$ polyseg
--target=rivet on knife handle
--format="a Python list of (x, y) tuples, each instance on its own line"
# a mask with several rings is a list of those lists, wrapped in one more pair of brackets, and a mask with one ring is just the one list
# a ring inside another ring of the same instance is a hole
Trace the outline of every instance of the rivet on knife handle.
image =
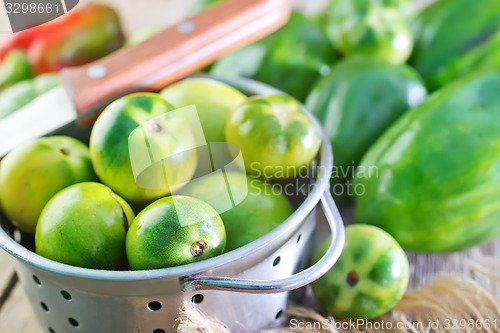
[(291, 6), (289, 0), (231, 0), (211, 7), (197, 15), (162, 32), (141, 44), (122, 49), (92, 64), (76, 68), (65, 69), (61, 73), (63, 84), (71, 97), (79, 114), (93, 112), (113, 100), (125, 94), (137, 91), (155, 91), (190, 74), (212, 62), (223, 55), (261, 38), (277, 29), (288, 20)]

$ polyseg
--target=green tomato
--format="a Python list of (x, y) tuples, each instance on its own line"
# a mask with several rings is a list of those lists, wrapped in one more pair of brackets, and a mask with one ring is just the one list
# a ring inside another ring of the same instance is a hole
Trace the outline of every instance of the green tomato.
[[(129, 202), (139, 204), (148, 204), (157, 199), (165, 196), (179, 188), (181, 183), (188, 182), (196, 170), (198, 158), (195, 149), (196, 141), (186, 121), (173, 111), (173, 107), (157, 94), (149, 93), (137, 93), (122, 98), (112, 103), (101, 115), (96, 122), (92, 131), (90, 141), (90, 154), (95, 170), (101, 181)], [(163, 171), (168, 168), (166, 178)], [(147, 138), (147, 148), (144, 134)]]
[(292, 12), (289, 20), (283, 27), (267, 37), (220, 58), (212, 67), (211, 74), (222, 77), (248, 77), (275, 87), (302, 101), (306, 98), (310, 89), (318, 78), (327, 75), (330, 71), (331, 64), (336, 61), (337, 55), (322, 28), (310, 18), (301, 13)]
[(64, 188), (77, 183), (96, 180), (97, 178), (93, 170), (87, 146), (75, 139), (69, 137), (55, 136), (56, 137), (41, 138), (22, 145), (12, 151), (3, 159), (0, 174), (0, 205), (4, 213), (12, 222), (17, 227), (24, 232), (34, 234), (37, 222), (44, 207), (53, 196)]
[(257, 96), (251, 98), (234, 112), (226, 128), (226, 135), (227, 141), (238, 145), (241, 149), (244, 161), (244, 166), (248, 174), (266, 178), (289, 178), (295, 176), (302, 168), (307, 167), (316, 156), (322, 143), (318, 130), (313, 123), (302, 110), (299, 104), (295, 99), (285, 96), (271, 96), (267, 97)]
[(286, 25), (268, 39), (270, 43), (270, 49), (257, 74), (255, 79), (273, 86), (302, 101), (307, 97), (309, 90), (317, 79), (328, 74), (330, 70), (331, 65), (336, 61), (337, 55), (323, 29), (306, 16), (300, 13), (292, 13), (291, 17)]
[(118, 269), (125, 260), (125, 240), (128, 223), (134, 219), (134, 213), (128, 204), (104, 185), (97, 183), (81, 183), (68, 187), (52, 198), (43, 211), (36, 229), (35, 241), (36, 245), (36, 252), (40, 255), (58, 262), (86, 268), (101, 269)]
[(414, 3), (410, 0), (330, 0), (329, 3), (330, 8), (334, 9), (336, 11), (328, 14), (335, 15), (344, 15), (344, 13), (349, 12), (365, 13), (370, 10), (371, 6), (381, 6), (385, 8), (392, 8), (397, 9), (409, 22), (413, 17), (415, 13)]
[(400, 12), (395, 8), (378, 5), (370, 5), (365, 11), (355, 11), (347, 10), (343, 16), (341, 10), (337, 11), (336, 5), (332, 5), (331, 12), (334, 13), (329, 19), (327, 26), (327, 32), (334, 45), (346, 55), (362, 54), (381, 58), (393, 63), (398, 64), (404, 63), (409, 57), (413, 48), (413, 37), (409, 26)]
[(139, 270), (158, 269), (191, 263), (206, 259), (222, 254), (226, 244), (226, 236), (223, 222), (215, 210), (205, 202), (197, 199), (185, 196), (171, 196), (156, 201), (141, 212), (132, 223), (126, 237), (126, 250), (129, 263), (133, 270)]
[[(312, 284), (313, 290), (318, 302), (336, 318), (357, 320), (358, 319), (371, 319), (383, 314), (392, 309), (405, 293), (409, 279), (409, 265), (406, 255), (397, 242), (386, 232), (376, 227), (358, 224), (346, 227), (346, 235), (344, 249), (338, 261), (329, 272)], [(326, 240), (317, 251), (315, 257), (317, 261), (325, 253), (330, 241)]]
[(167, 87), (161, 92), (161, 96), (178, 108), (192, 105), (196, 106), (207, 142), (225, 142), (225, 127), (228, 120), (237, 107), (248, 99), (244, 94), (228, 85), (215, 80), (202, 78), (196, 79), (186, 79)]
[(227, 238), (226, 251), (230, 251), (254, 241), (274, 229), (289, 217), (293, 212), (293, 208), (287, 197), (283, 194), (274, 194), (272, 185), (257, 179), (249, 177), (242, 173), (233, 172), (224, 174), (215, 174), (192, 181), (187, 187), (182, 189), (180, 193), (205, 201), (219, 212), (225, 227)]

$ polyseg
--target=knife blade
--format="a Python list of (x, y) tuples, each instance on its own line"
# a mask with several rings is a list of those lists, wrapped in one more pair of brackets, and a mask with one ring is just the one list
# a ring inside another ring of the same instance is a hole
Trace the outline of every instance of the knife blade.
[(124, 48), (98, 61), (88, 65), (65, 69), (59, 73), (62, 84), (36, 99), (31, 103), (0, 121), (0, 158), (20, 144), (38, 137), (52, 134), (76, 121), (80, 124), (91, 124), (97, 117), (98, 112), (111, 102), (124, 95), (138, 91), (158, 91), (167, 85), (180, 79), (211, 63), (219, 57), (240, 47), (259, 39), (276, 30), (288, 20), (291, 9), (291, 0), (230, 0), (210, 7), (206, 10), (160, 33), (141, 44)]
[(62, 86), (58, 86), (38, 98), (23, 108), (14, 113), (0, 122), (0, 156), (3, 156), (16, 147), (26, 141), (52, 133), (71, 123), (77, 119), (77, 113), (71, 100)]

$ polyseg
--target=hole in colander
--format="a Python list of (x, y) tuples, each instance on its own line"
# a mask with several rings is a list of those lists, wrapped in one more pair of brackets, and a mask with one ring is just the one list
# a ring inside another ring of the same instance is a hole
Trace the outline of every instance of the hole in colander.
[(166, 333), (165, 330), (161, 329), (157, 329), (152, 332), (154, 333)]
[(53, 328), (49, 327), (48, 329), (49, 333), (55, 333), (55, 330)]
[(61, 294), (64, 299), (69, 301), (72, 300), (72, 296), (69, 294), (70, 293), (64, 290), (63, 291), (62, 289)]
[(159, 311), (162, 307), (161, 303), (160, 303), (156, 301), (149, 302), (147, 306), (149, 310), (154, 311)]
[(276, 313), (275, 319), (278, 319), (282, 316), (283, 312), (281, 309), (277, 314)]
[(297, 243), (298, 245), (301, 239), (301, 235), (300, 233), (297, 239)]
[(49, 309), (47, 305), (43, 302), (40, 303), (40, 304), (43, 310), (47, 312), (49, 311)]
[(40, 286), (41, 285), (41, 281), (39, 279), (36, 275), (33, 275), (32, 277), (35, 283)]
[(276, 257), (273, 263), (273, 265), (274, 267), (278, 265), (279, 264), (281, 260), (280, 256), (279, 256), (277, 257)]
[(204, 296), (201, 294), (197, 294), (193, 296), (192, 295), (191, 302), (194, 304), (199, 304), (204, 300)]
[(76, 319), (72, 318), (68, 318), (69, 323), (74, 327), (78, 327), (79, 325), (79, 323)]

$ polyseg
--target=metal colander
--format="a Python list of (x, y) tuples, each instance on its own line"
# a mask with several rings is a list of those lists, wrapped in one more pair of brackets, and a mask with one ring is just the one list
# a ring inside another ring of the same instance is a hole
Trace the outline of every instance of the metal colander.
[[(344, 227), (336, 206), (329, 192), (329, 183), (333, 162), (330, 144), (319, 124), (308, 111), (304, 110), (320, 130), (323, 142), (321, 151), (316, 161), (317, 173), (305, 180), (311, 190), (306, 196), (290, 198), (297, 208), (293, 214), (279, 226), (264, 236), (240, 248), (216, 257), (192, 264), (150, 271), (104, 271), (81, 268), (58, 263), (42, 257), (33, 252), (33, 239), (28, 236), (18, 237), (19, 233), (1, 216), (0, 246), (17, 259), (15, 263), (17, 274), (41, 325), (50, 333), (69, 333), (73, 332), (98, 333), (118, 332), (123, 333), (161, 333), (174, 331), (175, 321), (179, 314), (179, 309), (184, 301), (192, 302), (206, 315), (226, 324), (233, 332), (251, 332), (279, 325), (291, 291), (303, 287), (323, 275), (334, 265), (341, 253), (344, 241)], [(331, 231), (331, 244), (324, 257), (309, 268), (313, 240), (321, 215), (325, 216)], [(284, 94), (266, 85), (245, 79), (217, 79), (249, 95)]]

